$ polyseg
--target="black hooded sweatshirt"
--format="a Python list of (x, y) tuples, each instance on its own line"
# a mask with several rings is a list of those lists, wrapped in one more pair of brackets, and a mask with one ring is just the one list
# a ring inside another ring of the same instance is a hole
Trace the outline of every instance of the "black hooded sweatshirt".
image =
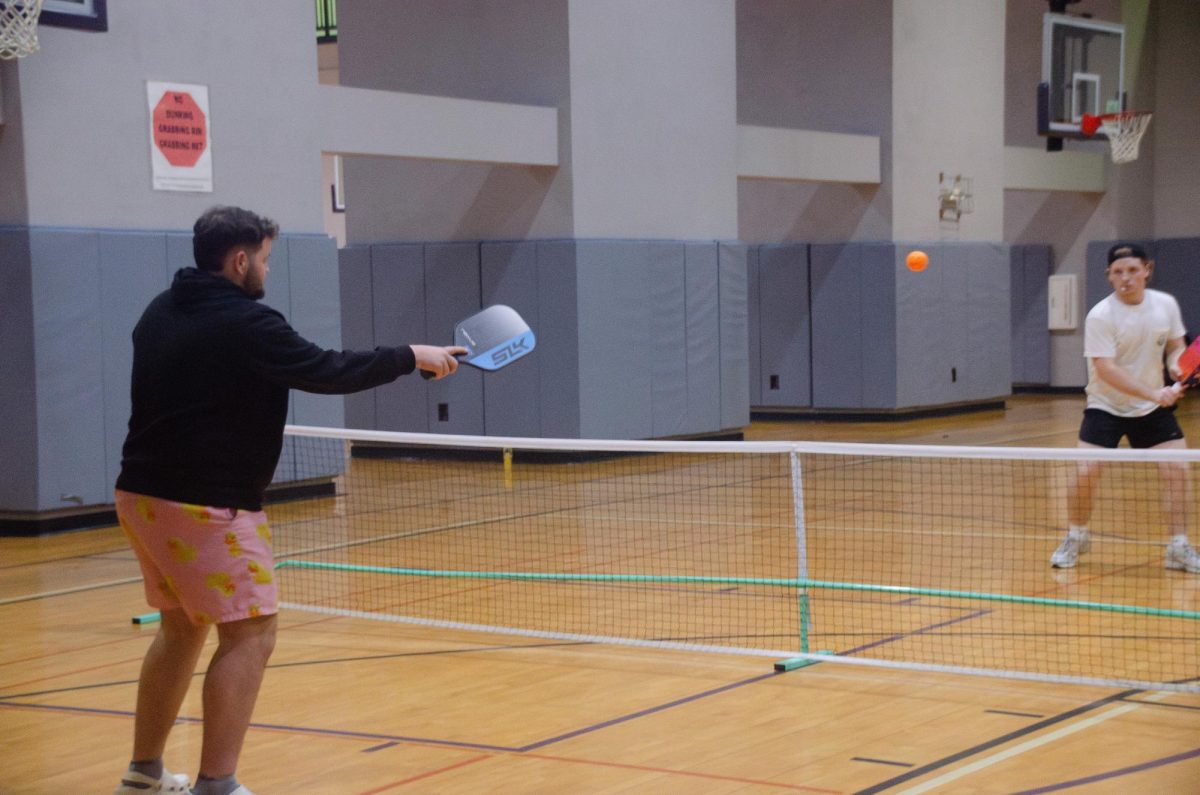
[(133, 331), (132, 408), (117, 489), (180, 502), (258, 511), (280, 456), (290, 388), (325, 394), (346, 394), (385, 384), (416, 369), (411, 347), (380, 347), (371, 352), (327, 351), (301, 337), (277, 311), (259, 302), (219, 274), (188, 268), (177, 271), (171, 287), (152, 300)]

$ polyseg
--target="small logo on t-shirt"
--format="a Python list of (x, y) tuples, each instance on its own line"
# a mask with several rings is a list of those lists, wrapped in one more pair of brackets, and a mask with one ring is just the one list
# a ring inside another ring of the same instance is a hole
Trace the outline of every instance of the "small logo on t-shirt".
[(1162, 347), (1165, 345), (1166, 339), (1166, 335), (1161, 335), (1157, 340), (1157, 346)]

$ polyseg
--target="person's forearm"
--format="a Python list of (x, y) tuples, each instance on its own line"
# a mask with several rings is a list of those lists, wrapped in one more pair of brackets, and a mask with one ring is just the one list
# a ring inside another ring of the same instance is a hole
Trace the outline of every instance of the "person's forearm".
[(1122, 368), (1109, 359), (1093, 359), (1097, 376), (1106, 383), (1122, 392), (1138, 398), (1155, 401), (1159, 386), (1147, 386), (1131, 376)]

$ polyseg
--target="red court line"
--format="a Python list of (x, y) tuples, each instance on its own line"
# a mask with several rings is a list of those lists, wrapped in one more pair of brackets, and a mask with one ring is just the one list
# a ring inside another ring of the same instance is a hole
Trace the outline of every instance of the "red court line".
[(1034, 590), (1026, 595), (1031, 596), (1041, 596), (1063, 591), (1110, 577), (1123, 574), (1130, 571), (1152, 565), (1154, 561), (1151, 559), (1144, 562), (1131, 564), (1106, 572), (1098, 572), (1094, 574), (1078, 577), (1074, 582), (1066, 583), (1055, 583), (1042, 589)]
[(433, 770), (374, 789), (368, 790), (357, 795), (373, 795), (441, 774), (459, 768), (492, 758), (492, 755), (481, 755), (447, 766)]
[[(795, 784), (643, 765), (524, 752), (515, 750), (498, 752), (503, 755), (519, 758), (531, 758), (554, 762), (648, 772), (711, 781), (723, 781), (798, 792), (819, 793), (826, 795), (840, 795), (844, 791)], [(484, 760), (493, 758), (498, 754), (483, 754), (454, 764), (438, 768), (364, 792), (357, 795), (374, 795)], [(8, 703), (6, 708), (46, 711), (62, 714), (78, 715), (80, 711), (72, 708), (47, 705), (31, 705)], [(285, 727), (267, 726), (252, 723), (249, 729), (253, 732), (266, 732), (286, 735), (305, 734), (310, 732)], [(395, 744), (422, 747), (434, 747), (440, 750), (462, 750), (448, 749), (442, 745), (433, 745), (410, 739), (395, 739)], [(132, 719), (132, 713), (121, 713), (106, 710), (102, 711), (91, 711), (94, 717)], [(200, 718), (181, 716), (177, 719), (176, 724), (200, 724)], [(377, 742), (376, 738), (367, 739), (342, 736), (338, 739), (349, 739), (373, 744)]]
[(805, 792), (822, 793), (829, 795), (840, 795), (842, 791), (792, 784), (731, 776), (727, 776), (683, 770), (588, 759), (582, 759), (534, 753), (523, 753), (519, 756), (567, 763), (618, 768), (719, 781), (726, 781)]

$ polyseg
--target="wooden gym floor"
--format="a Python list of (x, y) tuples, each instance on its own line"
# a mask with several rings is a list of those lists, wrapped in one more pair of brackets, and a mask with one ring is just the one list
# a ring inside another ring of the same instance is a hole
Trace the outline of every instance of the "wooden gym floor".
[[(762, 793), (773, 792), (866, 793), (1200, 792), (1200, 695), (1040, 683), (825, 664), (777, 675), (763, 658), (630, 648), (455, 631), (284, 611), (278, 641), (248, 737), (238, 777), (255, 792), (366, 795), (370, 793)], [(110, 791), (127, 759), (137, 673), (156, 625), (132, 625), (130, 617), (146, 611), (136, 564), (118, 529), (108, 528), (28, 539), (0, 538), (0, 793), (102, 793)], [(746, 438), (968, 445), (1072, 447), (1083, 402), (1079, 396), (1018, 396), (1004, 410), (895, 422), (755, 422)], [(194, 776), (200, 750), (199, 673), (168, 747), (167, 765)], [(1200, 576), (1174, 572), (1175, 601), (1177, 607), (1200, 610)], [(1178, 412), (1190, 439), (1200, 439), (1199, 401)]]

